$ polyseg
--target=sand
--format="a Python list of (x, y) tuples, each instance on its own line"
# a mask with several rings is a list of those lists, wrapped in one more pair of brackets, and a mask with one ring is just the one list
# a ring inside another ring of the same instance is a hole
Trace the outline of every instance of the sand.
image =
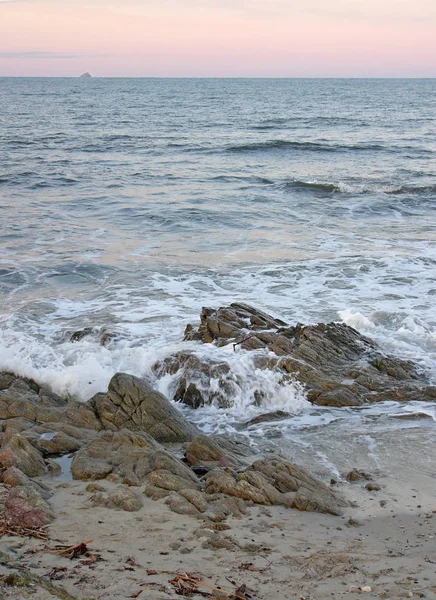
[[(424, 473), (406, 467), (376, 480), (382, 490), (375, 492), (366, 491), (364, 479), (355, 483), (340, 482), (337, 487), (351, 500), (356, 500), (359, 505), (346, 509), (341, 517), (301, 512), (275, 507), (252, 507), (242, 520), (229, 519), (227, 531), (215, 531), (213, 525), (171, 512), (163, 501), (155, 502), (146, 498), (143, 510), (132, 513), (90, 506), (85, 482), (69, 482), (57, 484), (52, 502), (58, 517), (50, 528), (50, 542), (3, 536), (1, 547), (35, 575), (46, 577), (74, 597), (104, 600), (135, 598), (153, 600), (180, 598), (170, 580), (175, 572), (197, 574), (207, 586), (198, 589), (211, 593), (214, 587), (230, 593), (240, 588), (242, 597), (257, 599), (292, 599), (321, 600), (327, 598), (436, 598), (436, 514), (434, 473)], [(73, 544), (86, 540), (90, 551), (101, 558), (94, 562), (62, 558), (45, 551), (57, 544)], [(56, 596), (38, 587), (20, 589), (3, 586), (0, 590), (0, 598), (50, 600)], [(214, 592), (216, 599), (229, 596)], [(108, 489), (115, 485), (105, 481), (103, 485)], [(3, 565), (1, 573), (9, 572)], [(204, 597), (195, 593), (193, 599)]]

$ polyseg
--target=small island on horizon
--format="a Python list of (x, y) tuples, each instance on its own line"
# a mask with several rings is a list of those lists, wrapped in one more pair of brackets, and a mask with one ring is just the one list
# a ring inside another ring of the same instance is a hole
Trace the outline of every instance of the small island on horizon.
[(83, 73), (80, 77), (81, 78), (90, 78), (92, 77), (90, 73), (88, 72)]

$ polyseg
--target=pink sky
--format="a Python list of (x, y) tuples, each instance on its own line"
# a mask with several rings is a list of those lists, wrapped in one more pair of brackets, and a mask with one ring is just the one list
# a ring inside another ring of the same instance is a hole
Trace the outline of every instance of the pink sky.
[(125, 0), (118, 2), (114, 0), (0, 0), (0, 76), (76, 76), (87, 70), (97, 76), (170, 76), (361, 77), (436, 77), (436, 0)]

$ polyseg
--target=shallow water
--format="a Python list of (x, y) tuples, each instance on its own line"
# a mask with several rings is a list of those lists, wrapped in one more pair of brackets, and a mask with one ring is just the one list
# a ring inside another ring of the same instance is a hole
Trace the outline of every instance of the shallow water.
[[(416, 360), (433, 378), (436, 359), (436, 80), (240, 80), (4, 79), (0, 80), (0, 326), (0, 366), (49, 383), (57, 392), (85, 399), (104, 389), (113, 373), (121, 370), (148, 377), (154, 360), (184, 346), (181, 341), (186, 324), (197, 320), (202, 305), (216, 306), (243, 300), (292, 323), (342, 320), (377, 340), (385, 351)], [(205, 428), (230, 429), (244, 417), (281, 407), (297, 416), (283, 422), (249, 431), (251, 437), (304, 436), (305, 426), (338, 433), (337, 422), (343, 422), (370, 436), (378, 422), (400, 429), (409, 427), (408, 420), (391, 418), (394, 413), (407, 413), (409, 406), (370, 407), (378, 419), (365, 421), (365, 411), (315, 409), (307, 403), (299, 386), (280, 387), (275, 378), (256, 371), (249, 354), (229, 351), (226, 358), (244, 382), (236, 392), (231, 410), (204, 409), (193, 417)], [(107, 347), (100, 347), (96, 335), (71, 344), (68, 334), (84, 326), (102, 327), (119, 334)], [(253, 390), (260, 387), (267, 393), (264, 407), (253, 407)], [(176, 381), (166, 378), (155, 383), (163, 392), (173, 389)], [(197, 346), (196, 352), (213, 356), (216, 349)], [(434, 405), (416, 406), (418, 411), (434, 411)], [(433, 428), (434, 418), (427, 418), (422, 426)]]

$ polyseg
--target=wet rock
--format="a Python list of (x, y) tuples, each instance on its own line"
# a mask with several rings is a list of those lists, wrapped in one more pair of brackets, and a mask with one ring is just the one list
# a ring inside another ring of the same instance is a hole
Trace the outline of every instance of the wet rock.
[(374, 483), (369, 483), (365, 485), (365, 489), (369, 491), (380, 491), (380, 486)]
[(70, 335), (70, 342), (77, 342), (88, 336), (92, 335), (95, 331), (94, 328), (90, 327), (86, 327), (84, 328), (76, 331)]
[(277, 329), (286, 325), (284, 322), (245, 304), (239, 303), (234, 303), (229, 307), (221, 308), (217, 310), (206, 308), (202, 309), (200, 326), (197, 329), (189, 325), (185, 331), (185, 340), (199, 340), (205, 343), (209, 343), (216, 340), (222, 344), (224, 340), (232, 340), (241, 336), (242, 332), (273, 330)]
[(51, 508), (34, 488), (26, 486), (25, 487), (19, 486), (11, 489), (6, 499), (4, 516), (13, 524), (25, 527), (42, 527), (50, 523), (54, 518), (54, 514)]
[(100, 328), (92, 327), (86, 327), (76, 331), (71, 334), (67, 334), (69, 337), (69, 341), (74, 343), (80, 341), (85, 338), (92, 338), (97, 341), (103, 346), (107, 346), (110, 342), (119, 336), (114, 332), (108, 331), (105, 327)]
[(175, 401), (181, 402), (195, 409), (207, 404), (214, 404), (221, 408), (229, 407), (229, 399), (234, 391), (235, 384), (230, 373), (230, 368), (227, 362), (202, 359), (190, 352), (181, 352), (156, 363), (152, 368), (158, 377), (166, 373), (174, 374), (179, 373), (178, 384), (173, 397)]
[(245, 425), (246, 426), (256, 425), (264, 423), (269, 422), (279, 421), (291, 417), (290, 413), (281, 410), (277, 410), (272, 412), (266, 413), (253, 418), (246, 422)]
[(12, 384), (17, 378), (17, 376), (11, 373), (7, 372), (0, 372), (0, 391), (2, 391), (9, 388)]
[(159, 442), (184, 442), (192, 440), (198, 433), (197, 429), (187, 421), (165, 396), (154, 390), (146, 381), (130, 375), (119, 373), (112, 378), (106, 395), (95, 398), (88, 404), (90, 408), (94, 409), (105, 429), (113, 430), (128, 429), (132, 431), (141, 431), (146, 432)]
[(32, 443), (32, 445), (40, 451), (44, 457), (57, 456), (74, 452), (81, 448), (84, 444), (97, 436), (96, 431), (78, 427), (60, 422), (56, 423), (47, 422), (42, 425), (38, 425), (27, 428), (23, 435), (27, 439)]
[[(257, 350), (263, 349), (270, 354), (256, 354), (253, 360), (258, 368), (269, 369), (283, 374), (283, 383), (296, 380), (305, 386), (308, 399), (313, 403), (325, 406), (357, 406), (365, 403), (389, 400), (433, 400), (436, 393), (428, 383), (426, 376), (410, 361), (383, 355), (375, 343), (347, 325), (338, 323), (287, 326), (284, 322), (244, 304), (235, 303), (227, 307), (217, 309), (203, 308), (199, 327), (188, 326), (185, 333), (185, 340), (196, 340), (221, 346), (233, 344), (234, 349)], [(181, 353), (167, 359), (167, 364), (180, 375), (179, 397), (193, 406), (213, 400), (202, 391), (211, 380), (231, 382), (231, 373), (214, 376), (212, 372), (218, 362), (212, 363), (208, 370), (208, 361), (193, 358), (185, 359)], [(198, 392), (202, 398), (200, 402)]]
[(27, 439), (20, 434), (13, 431), (5, 435), (0, 451), (0, 466), (5, 468), (16, 467), (29, 477), (34, 477), (42, 475), (46, 472), (46, 466), (42, 456), (30, 443)]
[(371, 475), (367, 473), (362, 470), (356, 469), (352, 469), (351, 471), (347, 473), (346, 478), (349, 482), (353, 482), (357, 481), (361, 479), (367, 480), (371, 480), (372, 479)]

